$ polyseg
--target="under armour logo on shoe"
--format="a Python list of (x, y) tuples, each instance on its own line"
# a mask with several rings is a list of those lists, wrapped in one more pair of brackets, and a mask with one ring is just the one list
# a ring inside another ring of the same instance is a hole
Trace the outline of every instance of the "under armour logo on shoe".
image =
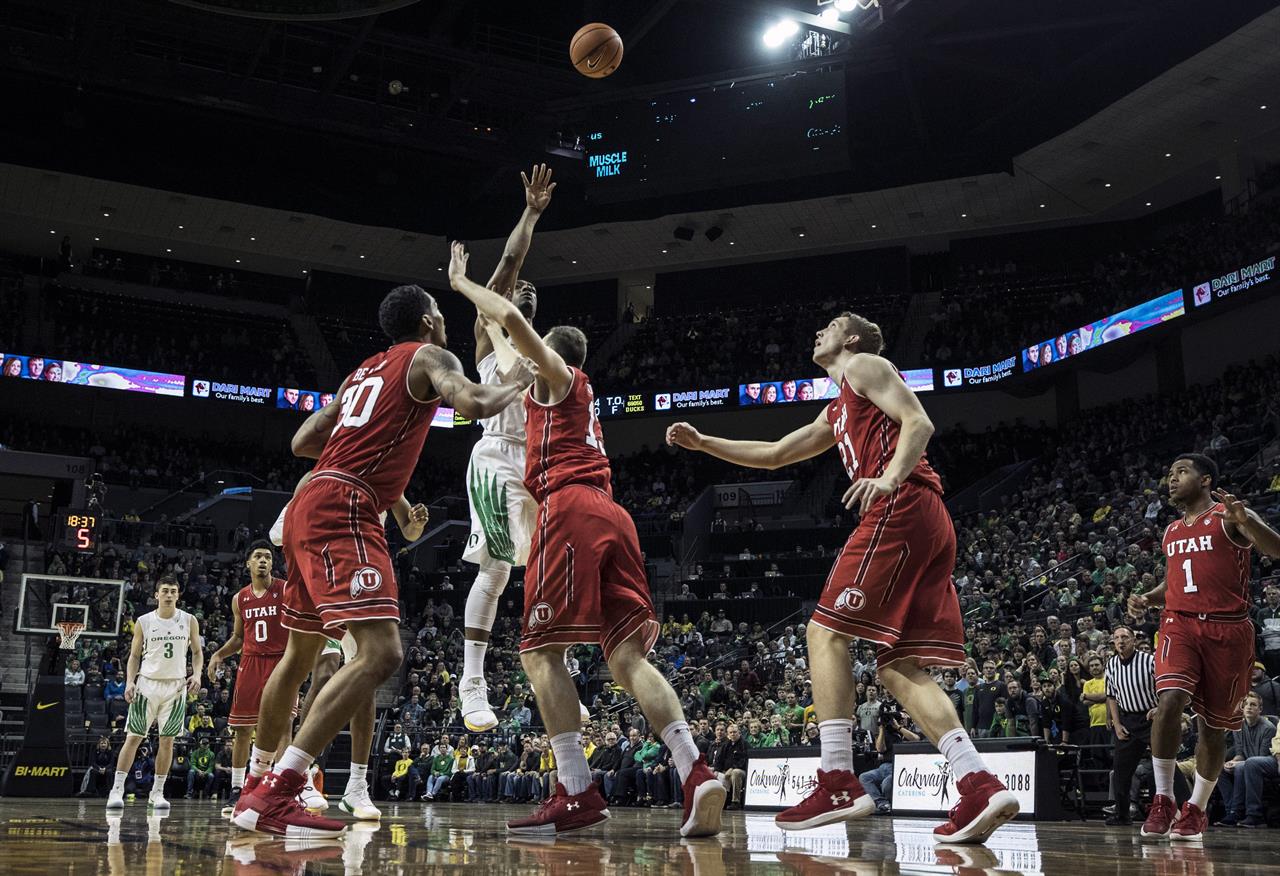
[(575, 810), (580, 807), (581, 803), (577, 801), (567, 803), (566, 809), (570, 811)]
[(842, 791), (837, 794), (831, 794), (832, 806), (839, 806), (849, 803), (851, 798), (847, 791)]

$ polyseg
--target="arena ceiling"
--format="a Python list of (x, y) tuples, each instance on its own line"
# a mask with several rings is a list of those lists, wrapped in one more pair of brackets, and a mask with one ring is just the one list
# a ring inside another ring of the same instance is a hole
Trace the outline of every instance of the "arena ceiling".
[[(13, 99), (0, 143), (0, 231), (8, 245), (64, 228), (121, 249), (163, 252), (177, 241), (183, 258), (285, 274), (307, 267), (429, 280), (443, 254), (445, 235), (481, 240), (503, 234), (519, 207), (516, 170), (546, 156), (548, 137), (568, 131), (598, 101), (768, 74), (817, 62), (762, 63), (758, 32), (781, 4), (698, 2), (535, 4), (422, 3), (346, 21), (292, 22), (231, 18), (164, 2), (73, 3), (68, 0), (0, 0), (0, 29), (10, 48), (0, 59), (0, 81)], [(1241, 1), (1206, 15), (1197, 3), (1082, 2), (1037, 12), (1042, 3), (886, 0), (852, 25), (845, 51), (820, 62), (843, 67), (849, 84), (853, 169), (846, 174), (605, 207), (584, 204), (575, 162), (551, 158), (564, 182), (527, 270), (544, 282), (679, 268), (1128, 216), (1213, 189), (1236, 155), (1280, 154), (1280, 14), (1275, 3)], [(586, 80), (567, 68), (564, 45), (576, 24), (593, 18), (613, 22), (629, 42), (623, 68), (604, 83)], [(676, 224), (727, 229), (717, 242), (672, 240)], [(384, 88), (393, 76), (408, 87), (394, 99)]]

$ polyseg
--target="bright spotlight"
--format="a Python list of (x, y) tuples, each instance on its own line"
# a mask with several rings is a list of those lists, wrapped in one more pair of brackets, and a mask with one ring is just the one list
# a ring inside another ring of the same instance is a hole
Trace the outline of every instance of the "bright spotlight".
[(835, 0), (834, 7), (840, 12), (850, 12), (858, 5), (856, 0)]
[(766, 30), (763, 36), (763, 41), (766, 47), (773, 48), (781, 46), (786, 40), (799, 32), (799, 24), (791, 19), (783, 19)]
[(833, 7), (828, 7), (821, 12), (819, 16), (823, 21), (830, 23), (838, 22), (840, 13), (839, 10)]

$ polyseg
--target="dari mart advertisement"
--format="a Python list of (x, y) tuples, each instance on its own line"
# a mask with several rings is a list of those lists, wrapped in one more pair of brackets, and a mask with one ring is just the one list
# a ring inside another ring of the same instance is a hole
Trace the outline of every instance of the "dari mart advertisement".
[(1238, 268), (1221, 276), (1209, 279), (1197, 284), (1193, 288), (1193, 304), (1198, 308), (1221, 300), (1231, 295), (1246, 291), (1254, 287), (1270, 281), (1274, 276), (1276, 264), (1276, 256), (1271, 256)]

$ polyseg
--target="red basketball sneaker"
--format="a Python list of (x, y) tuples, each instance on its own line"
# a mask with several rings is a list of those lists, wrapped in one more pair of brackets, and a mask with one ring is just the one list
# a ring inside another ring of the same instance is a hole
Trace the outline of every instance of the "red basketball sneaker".
[(1017, 815), (1020, 807), (1015, 796), (991, 773), (984, 771), (972, 773), (956, 783), (962, 799), (949, 811), (949, 821), (934, 829), (935, 841), (948, 844), (971, 843), (984, 843), (997, 828)]
[(774, 819), (777, 826), (785, 830), (804, 830), (838, 821), (867, 816), (875, 810), (875, 805), (852, 772), (844, 770), (825, 771), (818, 769), (816, 782), (811, 785), (812, 789), (808, 796), (798, 804), (777, 814)]
[(680, 830), (681, 836), (690, 837), (714, 836), (721, 830), (721, 815), (727, 794), (724, 786), (706, 764), (705, 756), (700, 755), (682, 784), (683, 798), (683, 818)]
[(1156, 795), (1140, 832), (1142, 839), (1156, 840), (1168, 838), (1177, 814), (1177, 808), (1174, 800), (1164, 795)]
[(1206, 813), (1197, 806), (1188, 801), (1184, 805), (1176, 821), (1172, 827), (1170, 836), (1171, 840), (1186, 841), (1195, 841), (1203, 839), (1203, 835), (1208, 825)]
[(240, 792), (235, 801), (232, 811), (228, 817), (232, 819), (247, 807), (248, 800), (254, 793), (261, 782), (262, 777), (257, 777), (247, 774)]
[(232, 821), (238, 827), (293, 839), (310, 839), (340, 836), (347, 827), (342, 821), (310, 815), (295, 798), (305, 783), (305, 776), (292, 770), (285, 770), (279, 773), (272, 772), (263, 777), (252, 794), (243, 793)]
[(592, 782), (585, 792), (571, 796), (567, 794), (562, 784), (557, 782), (554, 794), (545, 800), (531, 816), (507, 822), (508, 831), (515, 834), (528, 835), (553, 836), (590, 827), (607, 819), (610, 815), (607, 805), (596, 784)]

